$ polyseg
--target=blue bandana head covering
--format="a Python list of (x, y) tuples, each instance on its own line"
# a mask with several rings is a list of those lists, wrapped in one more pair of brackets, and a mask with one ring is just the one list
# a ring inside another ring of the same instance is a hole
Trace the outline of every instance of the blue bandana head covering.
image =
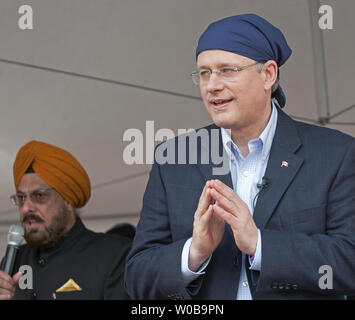
[[(280, 30), (264, 19), (254, 14), (244, 14), (230, 17), (217, 21), (209, 25), (205, 31), (200, 37), (196, 51), (196, 60), (200, 52), (207, 50), (218, 49), (235, 53), (263, 63), (269, 60), (273, 60), (277, 63), (278, 67), (282, 66), (290, 56), (292, 52)], [(286, 100), (285, 94), (280, 86), (272, 95), (278, 102), (280, 107), (284, 107)]]

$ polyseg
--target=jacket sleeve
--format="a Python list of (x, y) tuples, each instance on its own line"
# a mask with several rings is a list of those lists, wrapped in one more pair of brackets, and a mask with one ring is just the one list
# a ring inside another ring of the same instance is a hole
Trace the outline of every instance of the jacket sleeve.
[(342, 161), (338, 166), (337, 174), (328, 188), (327, 202), (323, 207), (326, 223), (326, 232), (310, 234), (302, 233), (295, 230), (273, 230), (265, 228), (262, 232), (262, 265), (257, 290), (266, 292), (287, 291), (299, 290), (317, 294), (333, 295), (354, 294), (355, 290), (355, 144), (353, 138), (348, 145)]
[(173, 240), (169, 221), (169, 214), (165, 187), (161, 175), (161, 167), (156, 163), (154, 163), (151, 170), (149, 179), (143, 199), (143, 205), (132, 249), (129, 253), (126, 266), (125, 281), (126, 288), (128, 293), (132, 299), (189, 299), (190, 295), (184, 285), (181, 272), (181, 256), (184, 245), (187, 239)]

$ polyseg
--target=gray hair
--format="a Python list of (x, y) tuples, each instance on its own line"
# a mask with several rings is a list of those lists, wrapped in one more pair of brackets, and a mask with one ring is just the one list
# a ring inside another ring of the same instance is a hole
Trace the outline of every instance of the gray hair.
[[(272, 86), (271, 91), (271, 93), (273, 93), (278, 89), (279, 85), (279, 80), (278, 77)], [(264, 63), (260, 62), (257, 64), (256, 65), (257, 71), (260, 73), (262, 70)]]

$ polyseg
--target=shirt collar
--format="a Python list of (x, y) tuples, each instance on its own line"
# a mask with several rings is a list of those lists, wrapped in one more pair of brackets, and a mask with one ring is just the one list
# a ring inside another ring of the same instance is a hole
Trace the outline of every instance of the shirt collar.
[[(261, 141), (262, 145), (262, 156), (266, 158), (270, 152), (272, 143), (276, 128), (278, 115), (277, 109), (273, 101), (272, 103), (272, 112), (268, 123), (260, 135), (257, 139), (250, 140), (248, 143), (250, 146), (250, 143), (257, 140)], [(240, 156), (241, 153), (236, 145), (232, 140), (230, 134), (230, 130), (225, 129), (221, 128), (222, 139), (223, 145), (229, 157), (231, 157), (232, 151), (232, 147), (233, 145), (237, 151)]]

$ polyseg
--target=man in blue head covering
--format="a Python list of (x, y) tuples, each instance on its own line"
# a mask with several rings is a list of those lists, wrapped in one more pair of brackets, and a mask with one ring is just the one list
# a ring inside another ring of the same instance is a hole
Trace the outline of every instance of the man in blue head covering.
[[(281, 110), (286, 104), (286, 96), (279, 83), (280, 69), (292, 53), (281, 31), (264, 19), (254, 14), (245, 14), (226, 18), (210, 24), (199, 40), (196, 52), (197, 70), (192, 73), (192, 79), (199, 87), (204, 104), (214, 123), (198, 132), (218, 130), (219, 136), (228, 157), (230, 171), (224, 176), (213, 176), (210, 172), (212, 164), (183, 165), (154, 163), (144, 198), (141, 216), (132, 250), (129, 255), (126, 270), (126, 287), (132, 298), (146, 299), (340, 299), (355, 291), (355, 149), (354, 138), (336, 131), (294, 121)], [(329, 271), (328, 278), (321, 275)]]
[[(279, 74), (278, 68), (284, 64), (290, 56), (292, 52), (287, 43), (281, 31), (264, 19), (254, 14), (244, 14), (230, 17), (220, 20), (211, 24), (201, 36), (196, 51), (196, 58), (198, 58), (201, 52), (209, 50), (220, 50), (233, 53), (250, 59), (247, 61), (258, 62), (261, 64), (268, 62), (265, 67), (269, 67), (269, 62), (274, 61), (277, 75), (277, 81), (272, 77), (269, 81), (273, 80), (275, 85), (272, 91), (272, 97), (276, 99), (280, 107), (284, 107), (286, 102), (286, 98), (281, 86), (277, 85)], [(237, 77), (238, 69), (232, 72), (233, 76), (230, 80), (234, 81)], [(197, 81), (199, 81), (198, 72), (195, 76)]]

